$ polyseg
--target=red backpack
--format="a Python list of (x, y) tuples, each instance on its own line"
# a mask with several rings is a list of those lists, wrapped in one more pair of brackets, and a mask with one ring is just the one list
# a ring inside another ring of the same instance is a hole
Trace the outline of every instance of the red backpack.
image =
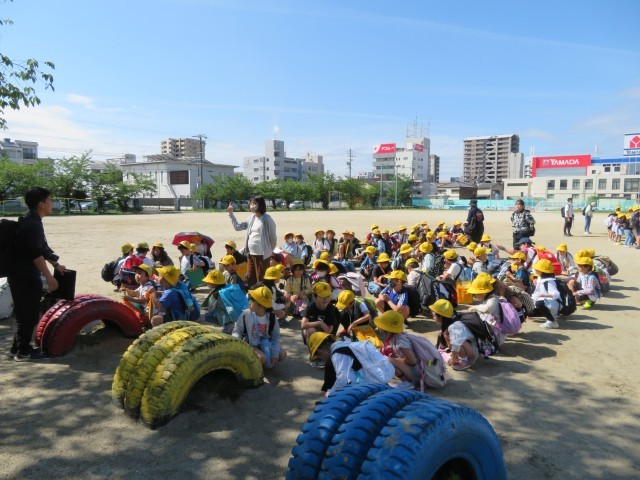
[(539, 260), (546, 259), (550, 261), (553, 267), (554, 275), (560, 275), (562, 271), (562, 267), (560, 263), (554, 254), (548, 251), (536, 249), (536, 254)]
[(143, 262), (143, 258), (137, 255), (134, 255), (127, 258), (122, 267), (122, 268), (127, 270), (131, 270), (134, 268), (133, 267), (141, 265)]

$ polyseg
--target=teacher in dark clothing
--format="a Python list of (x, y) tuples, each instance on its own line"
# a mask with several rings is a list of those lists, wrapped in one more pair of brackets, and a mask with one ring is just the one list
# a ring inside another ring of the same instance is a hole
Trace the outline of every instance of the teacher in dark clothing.
[(66, 267), (58, 263), (58, 257), (48, 246), (43, 227), (42, 219), (52, 213), (53, 207), (50, 191), (40, 187), (35, 187), (26, 192), (24, 198), (29, 210), (25, 216), (19, 219), (19, 225), (16, 240), (16, 254), (14, 267), (8, 277), (8, 281), (13, 299), (16, 322), (16, 331), (10, 352), (16, 361), (25, 361), (41, 359), (45, 356), (41, 350), (30, 346), (34, 330), (39, 320), (39, 308), (43, 290), (41, 276), (44, 276), (49, 291), (55, 291), (58, 287), (58, 283), (47, 266), (47, 261), (62, 275)]
[(249, 209), (252, 214), (245, 222), (239, 223), (236, 219), (233, 213), (233, 208), (231, 204), (227, 208), (232, 224), (236, 231), (247, 230), (245, 245), (245, 253), (247, 257), (247, 282), (246, 284), (249, 289), (256, 283), (262, 281), (266, 270), (269, 267), (270, 259), (277, 244), (277, 240), (276, 225), (271, 216), (266, 213), (266, 202), (262, 196), (257, 196), (250, 199), (249, 204)]
[(471, 200), (465, 227), (464, 231), (469, 238), (474, 242), (479, 243), (484, 233), (484, 217), (482, 211), (477, 206), (477, 200)]

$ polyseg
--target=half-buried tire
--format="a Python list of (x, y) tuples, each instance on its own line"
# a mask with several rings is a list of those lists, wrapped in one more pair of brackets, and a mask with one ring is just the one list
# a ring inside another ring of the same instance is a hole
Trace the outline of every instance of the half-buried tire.
[(507, 478), (503, 454), (497, 435), (487, 420), (474, 410), (447, 401), (430, 398), (425, 398), (407, 406), (388, 422), (374, 442), (361, 469), (358, 479), (408, 479), (419, 478), (430, 479), (471, 478), (479, 480), (501, 480)]
[(86, 325), (101, 319), (105, 324), (116, 326), (125, 337), (136, 337), (142, 333), (142, 324), (139, 316), (134, 309), (120, 302), (104, 297), (102, 298), (93, 298), (77, 303), (72, 302), (62, 307), (53, 315), (46, 328), (41, 341), (41, 346), (44, 352), (51, 356), (61, 356), (67, 353), (72, 349), (78, 334)]
[(117, 368), (114, 377), (112, 385), (112, 401), (118, 407), (123, 408), (125, 395), (128, 385), (131, 376), (138, 367), (141, 360), (148, 350), (166, 335), (174, 331), (191, 326), (202, 326), (196, 322), (186, 321), (175, 321), (160, 325), (149, 330), (136, 339), (123, 355)]
[(161, 338), (146, 351), (140, 359), (136, 367), (131, 374), (126, 388), (124, 400), (124, 408), (126, 413), (133, 418), (139, 417), (141, 400), (148, 382), (153, 375), (156, 369), (165, 358), (183, 343), (196, 336), (209, 333), (216, 333), (212, 326), (194, 325), (169, 332)]
[(43, 314), (38, 323), (35, 334), (35, 342), (36, 346), (41, 346), (46, 343), (45, 337), (50, 332), (53, 325), (62, 315), (62, 309), (67, 310), (72, 306), (92, 298), (105, 298), (98, 295), (78, 295), (72, 301), (66, 300), (61, 300), (57, 302), (52, 306)]
[(227, 370), (233, 374), (241, 387), (250, 388), (261, 386), (263, 382), (263, 369), (258, 357), (247, 343), (224, 334), (208, 333), (190, 338), (180, 344), (167, 356), (163, 359), (148, 382), (141, 401), (140, 413), (143, 423), (152, 429), (164, 425), (173, 417), (178, 414), (183, 403), (193, 386), (204, 376), (216, 370)]
[(292, 457), (289, 461), (286, 479), (291, 480), (311, 480), (317, 478), (326, 452), (335, 435), (347, 416), (362, 402), (376, 393), (389, 389), (387, 385), (377, 384), (363, 384), (343, 387), (322, 401), (308, 418), (302, 429), (302, 433), (298, 436), (296, 441), (297, 445), (293, 447)]

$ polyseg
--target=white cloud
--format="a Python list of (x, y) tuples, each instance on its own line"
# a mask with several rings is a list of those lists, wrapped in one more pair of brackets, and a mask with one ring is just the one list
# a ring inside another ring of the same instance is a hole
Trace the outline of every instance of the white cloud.
[(117, 113), (123, 111), (123, 109), (114, 107), (106, 108), (98, 107), (94, 99), (78, 94), (71, 93), (66, 95), (67, 101), (71, 103), (83, 106), (85, 109), (96, 112), (111, 113)]

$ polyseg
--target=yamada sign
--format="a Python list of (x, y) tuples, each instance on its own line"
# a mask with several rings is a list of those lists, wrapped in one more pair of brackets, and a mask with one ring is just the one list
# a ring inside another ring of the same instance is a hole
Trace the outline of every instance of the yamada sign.
[(634, 134), (625, 134), (624, 141), (624, 156), (640, 156), (640, 133), (636, 133)]
[(555, 156), (533, 157), (532, 166), (532, 176), (536, 177), (536, 169), (559, 168), (568, 168), (587, 167), (591, 165), (591, 155), (571, 155), (567, 156)]
[(395, 153), (396, 149), (396, 144), (394, 143), (390, 143), (386, 144), (382, 144), (374, 146), (373, 151), (374, 154), (378, 154)]

